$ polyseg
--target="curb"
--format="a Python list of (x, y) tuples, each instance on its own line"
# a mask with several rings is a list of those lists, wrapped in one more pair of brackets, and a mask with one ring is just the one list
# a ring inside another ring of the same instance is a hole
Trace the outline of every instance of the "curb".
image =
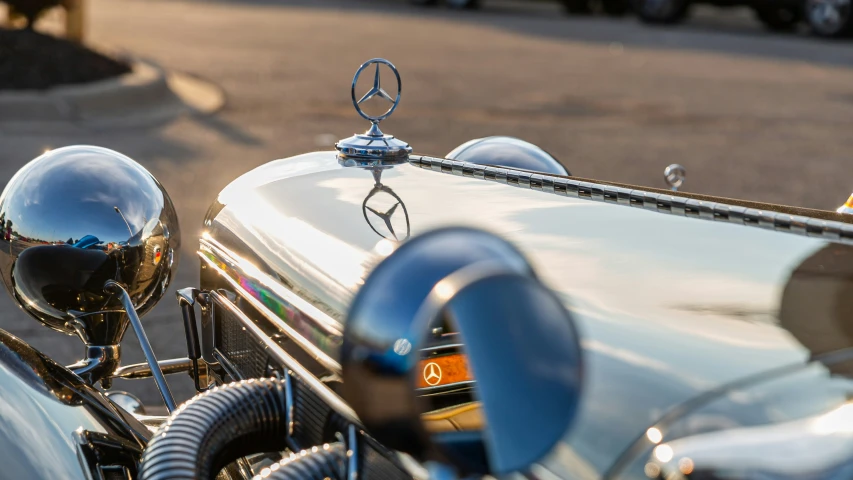
[(224, 106), (225, 94), (219, 87), (198, 78), (178, 73), (168, 73), (151, 62), (135, 61), (130, 73), (114, 78), (82, 85), (71, 85), (55, 87), (44, 91), (24, 91), (0, 92), (0, 127), (49, 122), (69, 123), (97, 128), (119, 126), (129, 126), (165, 122), (186, 113), (213, 114)]

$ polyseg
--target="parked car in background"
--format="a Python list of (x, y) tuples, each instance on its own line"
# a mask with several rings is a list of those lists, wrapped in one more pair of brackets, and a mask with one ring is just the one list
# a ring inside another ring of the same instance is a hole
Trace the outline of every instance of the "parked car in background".
[[(599, 12), (609, 16), (622, 16), (634, 10), (641, 21), (651, 24), (675, 24), (685, 20), (689, 16), (692, 5), (697, 3), (714, 5), (720, 7), (734, 7), (745, 6), (752, 9), (757, 20), (761, 22), (768, 30), (776, 32), (793, 32), (805, 21), (814, 35), (826, 38), (841, 38), (853, 35), (853, 18), (851, 18), (851, 0), (558, 0), (564, 7), (567, 14), (581, 15)], [(452, 9), (477, 9), (483, 4), (483, 0), (408, 0), (413, 4), (425, 6), (436, 6), (443, 5)], [(539, 2), (541, 0), (526, 0)]]
[(829, 37), (840, 37), (853, 35), (853, 19), (851, 19), (851, 0), (805, 0), (803, 7), (805, 17), (813, 32), (818, 35)]
[[(610, 16), (622, 16), (630, 12), (631, 6), (630, 0), (557, 0), (564, 6), (566, 13), (578, 15), (589, 14), (598, 11)], [(474, 9), (478, 8), (483, 4), (483, 0), (410, 0), (411, 3), (426, 6), (437, 6), (443, 3), (446, 7), (456, 9)]]
[(794, 31), (804, 21), (808, 24), (812, 32), (817, 36), (829, 38), (838, 38), (853, 35), (853, 21), (850, 10), (851, 0), (632, 0), (633, 8), (642, 22), (657, 24), (674, 24), (682, 21), (689, 16), (691, 6), (696, 3), (709, 4), (721, 7), (746, 6), (752, 9), (757, 19), (769, 30), (779, 32)]

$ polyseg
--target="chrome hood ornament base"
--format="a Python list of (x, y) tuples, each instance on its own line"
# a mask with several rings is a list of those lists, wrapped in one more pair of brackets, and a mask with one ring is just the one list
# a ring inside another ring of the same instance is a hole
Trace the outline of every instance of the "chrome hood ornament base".
[[(361, 65), (354, 75), (351, 90), (352, 101), (357, 113), (372, 123), (371, 127), (363, 134), (357, 134), (336, 143), (336, 148), (339, 160), (345, 165), (362, 167), (388, 165), (406, 162), (412, 150), (408, 143), (382, 132), (379, 127), (379, 122), (390, 116), (395, 110), (400, 101), (401, 95), (401, 78), (395, 66), (385, 59), (375, 58)], [(373, 86), (369, 91), (357, 99), (356, 94), (356, 86), (361, 75), (370, 65), (375, 65)], [(386, 66), (395, 74), (397, 86), (396, 98), (392, 98), (382, 87), (380, 69), (382, 64)], [(391, 103), (391, 107), (383, 114), (376, 116), (368, 115), (362, 108), (362, 104), (376, 97)]]

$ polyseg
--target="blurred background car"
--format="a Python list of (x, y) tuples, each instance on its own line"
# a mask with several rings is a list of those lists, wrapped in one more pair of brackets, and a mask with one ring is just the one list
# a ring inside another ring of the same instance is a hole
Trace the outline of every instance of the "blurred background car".
[(641, 21), (651, 24), (673, 24), (683, 21), (689, 16), (692, 5), (700, 3), (721, 7), (729, 7), (746, 6), (752, 10), (756, 19), (762, 23), (768, 30), (779, 32), (794, 32), (804, 20), (816, 36), (831, 38), (847, 37), (853, 32), (853, 20), (850, 13), (850, 0), (672, 0), (632, 0), (633, 7)]
[[(849, 37), (853, 32), (853, 18), (851, 18), (851, 0), (556, 0), (563, 6), (565, 13), (573, 15), (586, 15), (594, 13), (601, 13), (608, 16), (621, 17), (633, 11), (642, 22), (649, 24), (666, 25), (679, 23), (689, 18), (692, 5), (703, 4), (722, 8), (735, 7), (746, 7), (752, 10), (753, 15), (767, 30), (775, 32), (795, 32), (805, 23), (817, 37), (834, 38)], [(484, 5), (484, 0), (409, 0), (411, 4), (433, 7), (443, 5), (448, 8), (459, 10), (470, 10), (479, 8)], [(530, 3), (542, 3), (542, 0), (524, 0)]]
[[(629, 0), (557, 0), (563, 5), (565, 12), (569, 14), (580, 15), (593, 13), (599, 11), (605, 15), (618, 17), (625, 15), (630, 12), (631, 5)], [(447, 7), (453, 9), (474, 9), (478, 8), (483, 4), (482, 0), (442, 0), (410, 0), (412, 4), (427, 6), (437, 6), (442, 3)]]
[(850, 36), (853, 32), (853, 20), (851, 20), (851, 0), (806, 0), (804, 5), (805, 17), (813, 32), (818, 35), (822, 36), (833, 37)]

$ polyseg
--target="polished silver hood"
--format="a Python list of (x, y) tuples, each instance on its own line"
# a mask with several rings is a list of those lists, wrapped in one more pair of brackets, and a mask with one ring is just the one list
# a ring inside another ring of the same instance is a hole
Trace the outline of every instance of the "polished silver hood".
[[(320, 152), (272, 162), (242, 176), (221, 192), (207, 216), (199, 253), (205, 266), (226, 275), (239, 294), (248, 298), (321, 363), (334, 372), (346, 308), (368, 273), (405, 238), (440, 226), (465, 225), (482, 228), (508, 238), (526, 254), (544, 282), (560, 295), (577, 318), (587, 360), (586, 391), (577, 426), (565, 443), (576, 462), (594, 476), (607, 469), (621, 452), (668, 410), (706, 391), (782, 366), (804, 363), (814, 355), (853, 346), (853, 333), (839, 321), (835, 300), (843, 294), (853, 269), (848, 242), (853, 230), (835, 214), (806, 219), (798, 209), (728, 203), (722, 199), (674, 197), (650, 189), (632, 190), (623, 186), (578, 182), (566, 190), (567, 180), (483, 167), (469, 171), (460, 163), (413, 156), (411, 162), (380, 170), (341, 166), (334, 152)], [(733, 219), (719, 217), (729, 211)]]

